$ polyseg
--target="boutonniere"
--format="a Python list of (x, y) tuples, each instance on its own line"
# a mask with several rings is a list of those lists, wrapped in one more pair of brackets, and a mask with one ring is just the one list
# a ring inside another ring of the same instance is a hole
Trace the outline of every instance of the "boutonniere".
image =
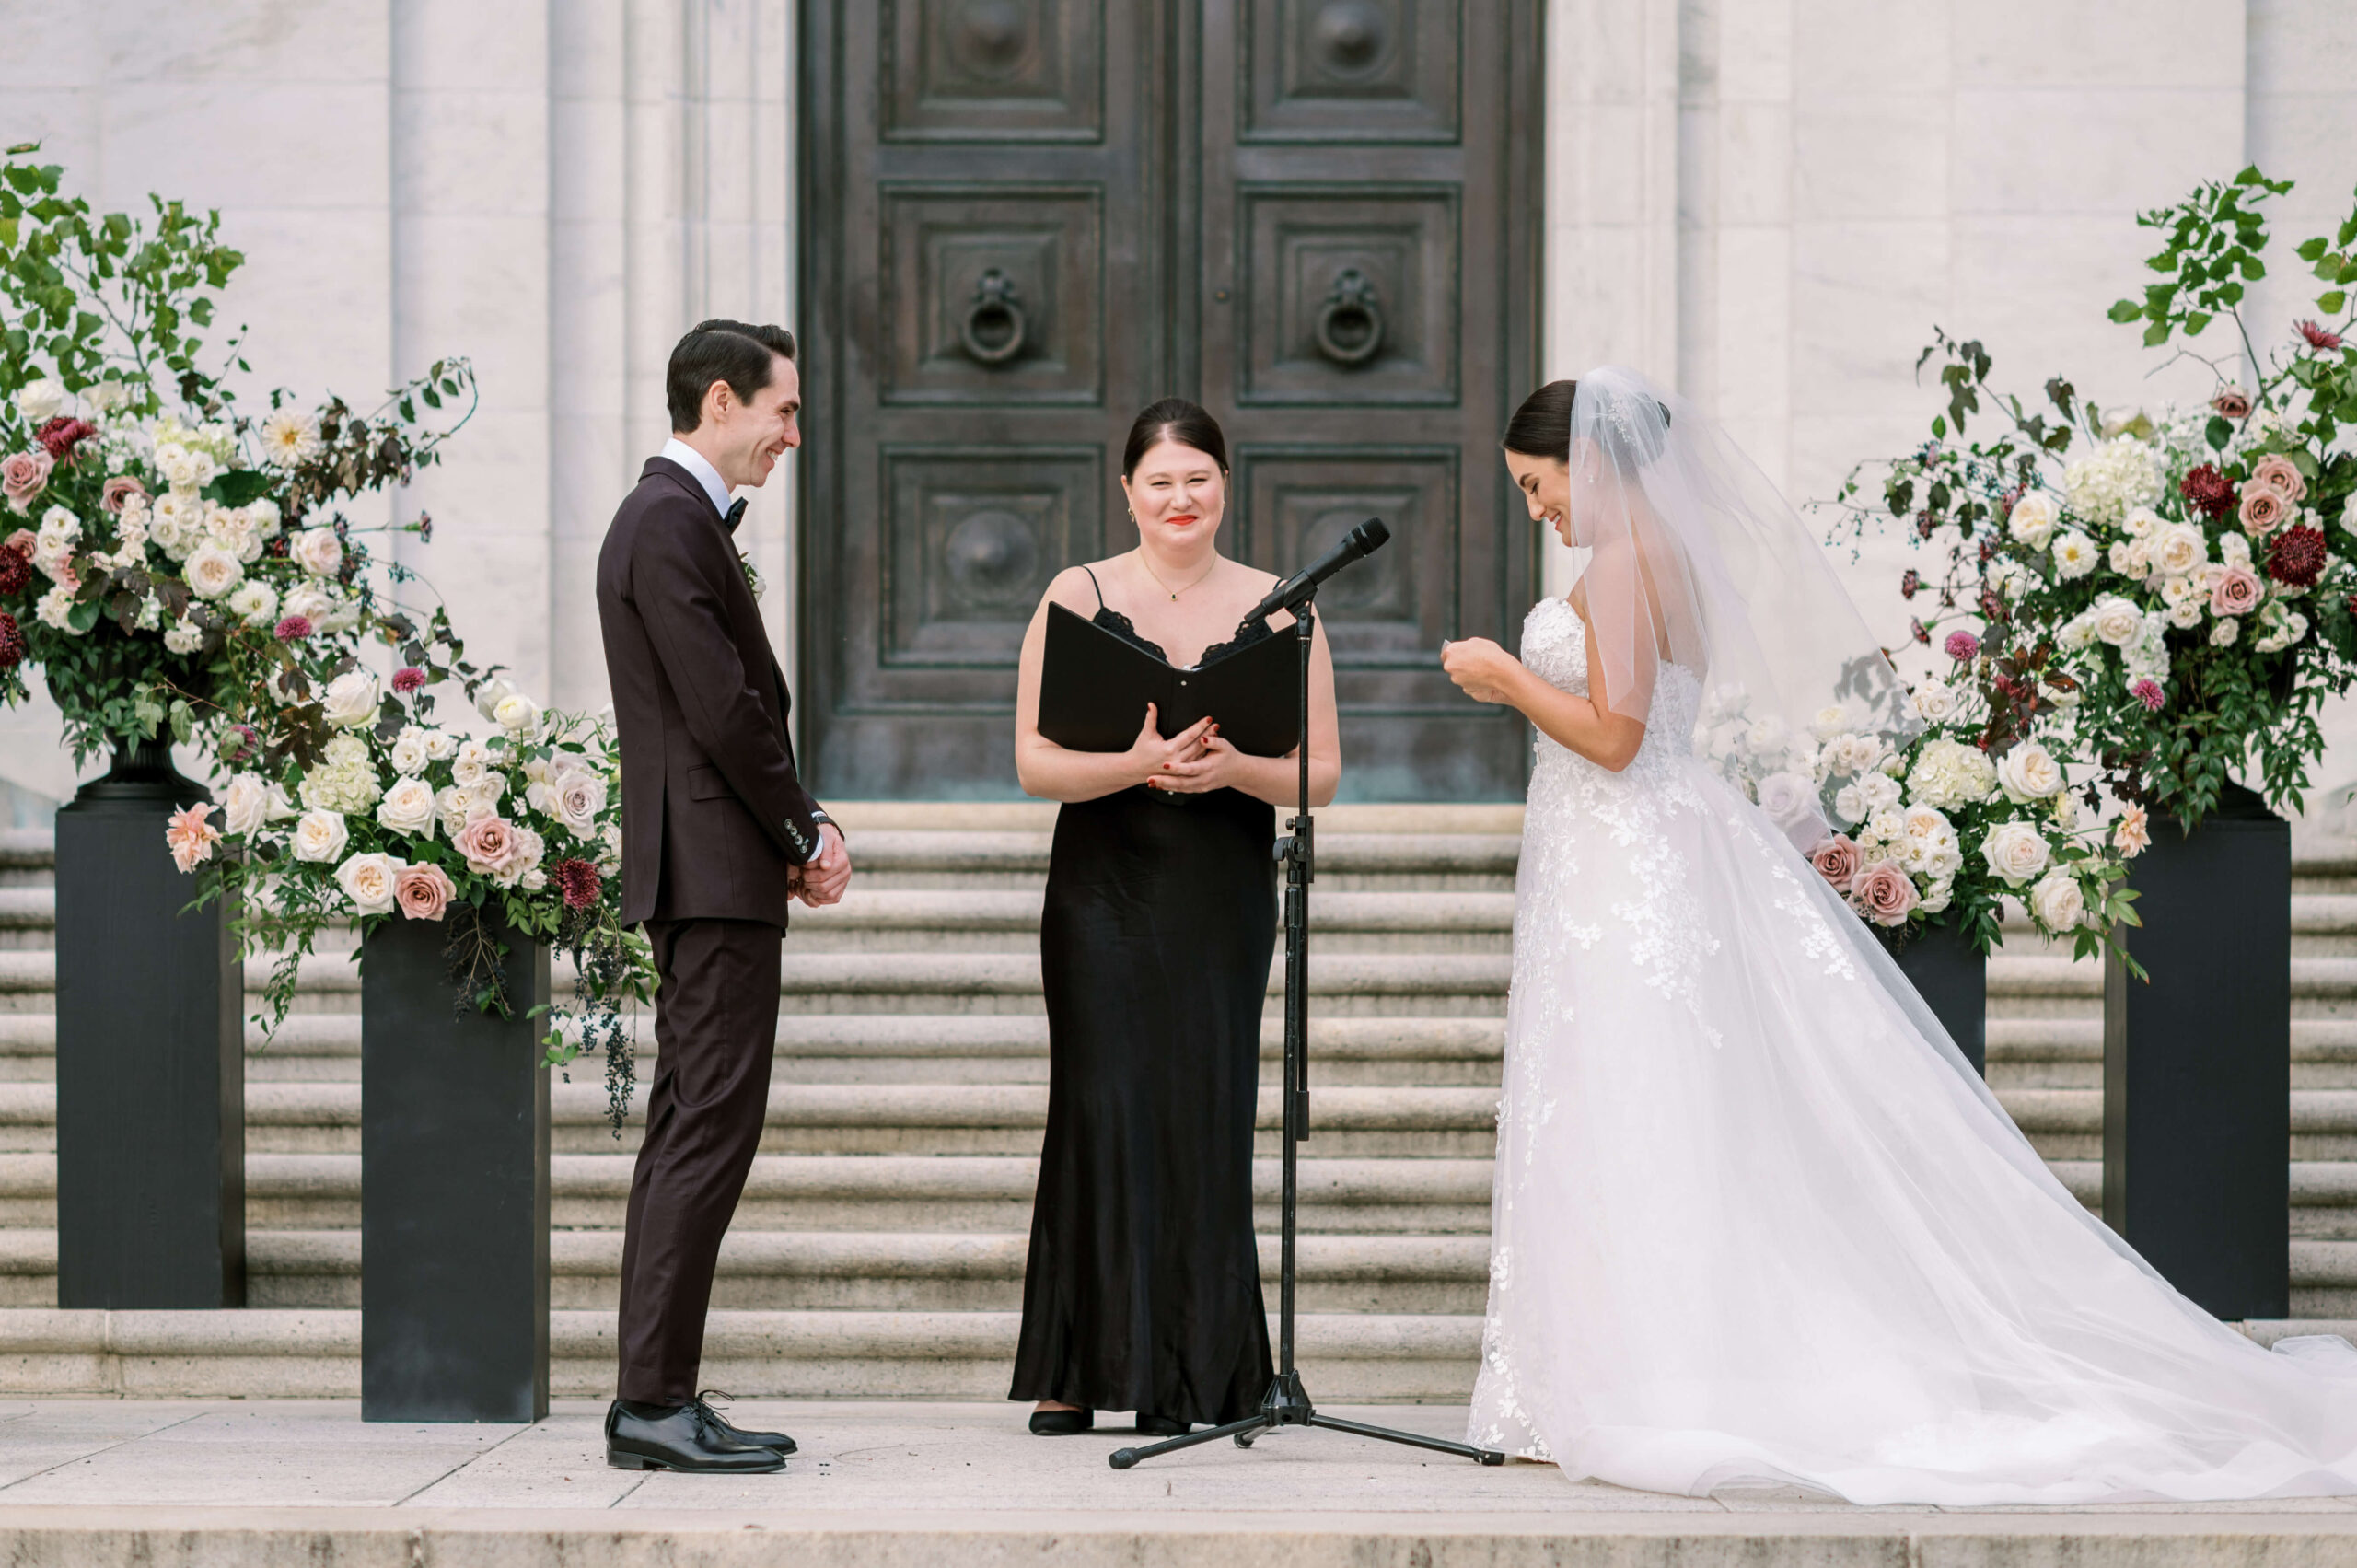
[(739, 558), (740, 565), (747, 586), (757, 601), (763, 596), (766, 587), (765, 579), (749, 557), (740, 552)]

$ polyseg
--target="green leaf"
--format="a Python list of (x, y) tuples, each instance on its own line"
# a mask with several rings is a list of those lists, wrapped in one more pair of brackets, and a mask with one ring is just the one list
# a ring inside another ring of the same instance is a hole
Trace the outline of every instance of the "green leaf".
[(2317, 296), (2316, 301), (2317, 308), (2328, 315), (2338, 315), (2345, 307), (2348, 296), (2345, 290), (2334, 289)]
[(2189, 337), (2198, 335), (2214, 319), (2214, 313), (2204, 311), (2189, 312), (2185, 319), (2184, 329)]
[(2294, 248), (2294, 252), (2301, 260), (2313, 263), (2329, 248), (2327, 240), (2322, 237), (2316, 237), (2303, 242)]
[(227, 507), (242, 507), (270, 494), (273, 486), (273, 479), (262, 471), (251, 470), (232, 470), (222, 473), (204, 488), (203, 494)]
[(2123, 324), (2142, 319), (2145, 308), (2134, 300), (2123, 299), (2112, 305), (2108, 312), (2109, 320)]
[(2169, 323), (2165, 321), (2159, 321), (2147, 328), (2142, 338), (2144, 346), (2157, 346), (2165, 343), (2170, 335), (2171, 330)]
[(2207, 443), (2213, 450), (2223, 451), (2232, 437), (2233, 427), (2230, 422), (2222, 416), (2213, 416), (2207, 423), (2204, 433)]
[(69, 631), (78, 634), (86, 634), (97, 624), (103, 609), (99, 599), (93, 598), (75, 604), (68, 613), (66, 619)]

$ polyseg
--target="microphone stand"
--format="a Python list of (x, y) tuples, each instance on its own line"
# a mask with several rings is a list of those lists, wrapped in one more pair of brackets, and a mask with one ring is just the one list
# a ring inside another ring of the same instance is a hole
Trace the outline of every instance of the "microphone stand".
[(1298, 808), (1274, 852), (1286, 869), (1284, 909), (1286, 970), (1283, 1038), (1279, 1356), (1275, 1377), (1254, 1415), (1145, 1446), (1116, 1449), (1108, 1458), (1111, 1468), (1125, 1471), (1138, 1462), (1226, 1437), (1247, 1449), (1262, 1434), (1285, 1426), (1318, 1427), (1473, 1459), (1485, 1466), (1504, 1465), (1504, 1454), (1456, 1442), (1334, 1418), (1318, 1412), (1295, 1366), (1297, 1148), (1309, 1131), (1306, 1047), (1307, 888), (1314, 876), (1314, 826), (1309, 799), (1309, 714), (1316, 583), (1308, 583), (1287, 607), (1295, 616), (1294, 633), (1298, 650)]

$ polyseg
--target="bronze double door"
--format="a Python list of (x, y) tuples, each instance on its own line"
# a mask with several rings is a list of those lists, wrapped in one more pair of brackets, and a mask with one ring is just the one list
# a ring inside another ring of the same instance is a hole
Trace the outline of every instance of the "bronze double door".
[(1538, 317), (1539, 32), (1537, 0), (806, 0), (802, 9), (805, 422), (799, 713), (819, 795), (842, 798), (989, 798), (1013, 796), (1012, 714), (1018, 641), (1042, 591), (1058, 570), (1133, 546), (1118, 484), (1121, 444), (1138, 410), (1164, 394), (1196, 397), (1222, 421), (1234, 463), (1222, 548), (1272, 573), (1297, 569), (1369, 515), (1387, 522), (1392, 541), (1320, 595), (1337, 662), (1347, 799), (1486, 799), (1518, 796), (1528, 758), (1520, 717), (1464, 700), (1438, 670), (1441, 640), (1480, 633), (1509, 645), (1535, 592), (1536, 539), (1496, 453), (1505, 416), (1535, 381)]

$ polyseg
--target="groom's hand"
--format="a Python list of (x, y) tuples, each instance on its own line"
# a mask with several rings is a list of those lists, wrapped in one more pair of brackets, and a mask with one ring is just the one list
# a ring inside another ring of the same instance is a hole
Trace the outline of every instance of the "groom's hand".
[(850, 881), (853, 869), (847, 848), (838, 829), (831, 822), (819, 824), (821, 848), (812, 860), (797, 869), (797, 884), (793, 892), (811, 908), (838, 902)]

